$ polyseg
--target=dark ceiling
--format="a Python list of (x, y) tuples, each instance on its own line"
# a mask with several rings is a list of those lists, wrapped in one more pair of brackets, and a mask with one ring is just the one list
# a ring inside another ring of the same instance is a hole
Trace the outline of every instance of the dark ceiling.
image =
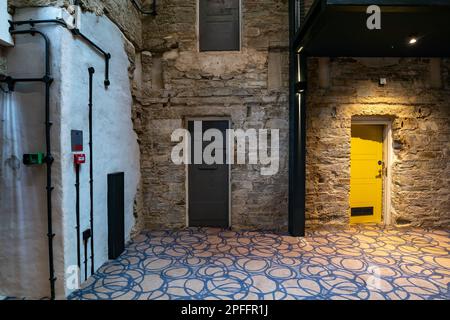
[[(450, 57), (450, 0), (383, 0), (318, 0), (309, 12), (304, 24), (297, 35), (296, 44), (297, 49), (303, 46), (303, 52), (310, 56), (331, 56), (374, 57)], [(381, 30), (369, 30), (366, 26), (366, 21), (369, 16), (366, 12), (367, 6), (373, 4), (379, 5), (381, 9)], [(417, 44), (411, 45), (407, 42), (413, 36), (418, 39)]]

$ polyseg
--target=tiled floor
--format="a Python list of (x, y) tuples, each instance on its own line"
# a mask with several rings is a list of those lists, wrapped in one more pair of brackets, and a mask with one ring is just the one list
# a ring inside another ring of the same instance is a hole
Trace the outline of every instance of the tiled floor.
[(126, 251), (118, 260), (107, 263), (86, 283), (83, 289), (73, 294), (70, 299), (450, 299), (450, 231), (429, 231), (418, 229), (382, 229), (372, 226), (365, 226), (332, 231), (309, 231), (306, 238), (302, 239), (262, 232), (236, 232), (213, 229), (190, 229), (181, 231), (151, 232), (140, 235), (128, 247)]

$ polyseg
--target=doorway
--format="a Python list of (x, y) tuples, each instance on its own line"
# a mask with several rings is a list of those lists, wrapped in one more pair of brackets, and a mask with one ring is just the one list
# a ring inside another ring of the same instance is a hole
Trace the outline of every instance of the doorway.
[(385, 210), (384, 221), (388, 221), (387, 217), (389, 204), (387, 201), (388, 189), (386, 183), (388, 175), (389, 155), (389, 149), (387, 147), (390, 129), (388, 125), (378, 122), (363, 121), (359, 122), (352, 122), (351, 133), (351, 168), (350, 172), (351, 176), (350, 181), (350, 223), (382, 223), (383, 209)]
[(201, 144), (202, 153), (212, 141), (196, 141), (196, 136), (194, 133), (194, 122), (200, 121), (202, 125), (202, 136), (208, 129), (215, 129), (220, 131), (223, 137), (226, 137), (226, 130), (230, 128), (229, 120), (188, 120), (188, 127), (191, 137), (191, 154), (192, 164), (188, 165), (188, 181), (187, 185), (188, 189), (188, 227), (218, 227), (225, 228), (229, 227), (229, 214), (230, 202), (229, 198), (230, 190), (229, 180), (230, 174), (230, 167), (226, 160), (228, 156), (227, 143), (226, 139), (223, 139), (222, 150), (223, 159), (222, 164), (206, 164), (202, 156), (201, 164), (194, 164), (194, 144)]

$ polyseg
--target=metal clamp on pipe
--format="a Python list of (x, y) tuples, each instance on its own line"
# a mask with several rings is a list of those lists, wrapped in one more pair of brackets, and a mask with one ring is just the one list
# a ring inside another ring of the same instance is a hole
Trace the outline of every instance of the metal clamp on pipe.
[[(34, 20), (13, 21), (9, 21), (10, 26), (9, 30), (11, 34), (21, 34), (21, 31), (15, 30), (15, 26), (25, 25), (29, 25), (32, 27), (27, 33), (34, 34), (30, 30), (35, 31), (34, 27), (39, 24), (55, 24), (65, 28), (70, 31), (73, 35), (81, 38), (91, 46), (103, 55), (105, 62), (105, 77), (104, 84), (107, 89), (110, 85), (109, 72), (110, 66), (111, 54), (107, 52), (89, 38), (83, 34), (78, 28), (69, 29), (66, 23), (63, 19), (57, 18), (56, 19)], [(40, 32), (36, 30), (37, 33)]]
[(53, 81), (51, 76), (50, 61), (50, 41), (46, 34), (32, 28), (28, 30), (11, 30), (11, 34), (20, 35), (30, 35), (34, 36), (37, 34), (41, 36), (44, 40), (45, 64), (45, 74), (40, 78), (17, 78), (7, 77), (1, 81), (6, 82), (12, 91), (16, 82), (41, 82), (45, 83), (45, 127), (46, 155), (44, 160), (46, 164), (46, 190), (47, 212), (47, 233), (48, 243), (49, 275), (51, 300), (55, 300), (55, 283), (57, 279), (55, 276), (54, 265), (53, 243), (55, 235), (53, 231), (52, 190), (53, 192), (52, 179), (52, 165), (54, 160), (51, 153), (52, 148), (51, 141), (51, 129), (52, 123), (50, 120), (51, 115), (50, 102), (50, 88)]

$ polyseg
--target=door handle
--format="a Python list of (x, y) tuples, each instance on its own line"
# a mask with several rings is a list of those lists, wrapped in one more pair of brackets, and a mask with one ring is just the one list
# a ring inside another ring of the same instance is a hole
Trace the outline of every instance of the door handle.
[(382, 166), (382, 170), (381, 168), (380, 172), (384, 172), (383, 173), (386, 178), (388, 174), (387, 169), (385, 165), (385, 162), (380, 160), (378, 161), (378, 165)]

